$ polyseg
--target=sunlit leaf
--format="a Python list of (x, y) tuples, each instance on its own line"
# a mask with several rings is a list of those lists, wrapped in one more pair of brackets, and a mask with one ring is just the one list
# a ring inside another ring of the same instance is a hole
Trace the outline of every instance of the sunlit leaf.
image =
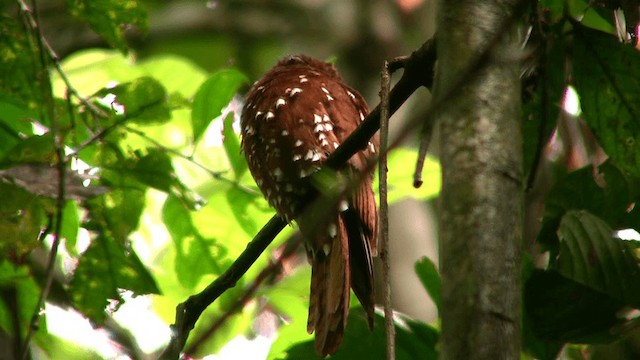
[(232, 112), (224, 119), (223, 126), (223, 144), (228, 158), (234, 173), (236, 179), (241, 178), (248, 169), (247, 163), (241, 153), (239, 136), (233, 131), (233, 121), (234, 117)]
[(230, 69), (219, 71), (210, 76), (200, 87), (195, 95), (192, 112), (192, 128), (194, 140), (196, 144), (212, 120), (221, 115), (223, 108), (229, 103), (240, 87), (248, 81), (247, 77), (242, 73), (236, 70)]
[(55, 159), (55, 151), (52, 134), (48, 133), (43, 135), (37, 135), (31, 136), (21, 141), (5, 153), (5, 156), (0, 160), (0, 164), (4, 167), (6, 167), (10, 164), (25, 163), (53, 163)]
[(0, 238), (0, 261), (8, 257), (13, 260), (22, 260), (23, 257), (39, 245), (38, 237), (41, 230), (41, 226), (45, 220), (45, 215), (41, 204), (37, 196), (18, 187), (13, 186), (0, 181), (0, 213), (0, 234), (4, 234)]
[(107, 88), (99, 91), (96, 96), (102, 97), (111, 94), (115, 95), (115, 102), (124, 107), (124, 116), (136, 123), (145, 124), (161, 123), (169, 120), (171, 116), (168, 100), (168, 96), (164, 87), (154, 78), (145, 76), (130, 82), (124, 83), (111, 88)]
[(92, 29), (100, 35), (111, 45), (123, 52), (127, 50), (124, 34), (127, 27), (133, 24), (145, 33), (148, 29), (148, 21), (146, 12), (140, 2), (136, 0), (104, 0), (100, 1), (84, 0), (67, 0), (67, 3), (73, 15), (78, 17), (89, 23)]
[[(226, 254), (226, 250), (218, 245), (215, 240), (202, 237), (192, 223), (190, 212), (183, 205), (179, 199), (170, 196), (165, 202), (162, 213), (164, 223), (172, 237), (176, 251), (175, 270), (178, 279), (182, 285), (188, 288), (193, 288), (197, 285), (204, 275), (211, 274), (219, 274), (221, 271), (220, 262)], [(189, 264), (198, 264), (198, 266), (189, 266)]]
[[(32, 276), (30, 276), (29, 269), (24, 266), (17, 266), (6, 260), (0, 260), (0, 289), (2, 289), (2, 295), (0, 299), (0, 328), (5, 334), (9, 334), (15, 337), (25, 337), (40, 295), (40, 289)], [(44, 325), (45, 314), (41, 320), (41, 325)], [(19, 330), (20, 334), (15, 334), (16, 330)]]
[(156, 285), (155, 281), (135, 253), (113, 238), (106, 236), (100, 236), (94, 239), (89, 247), (81, 257), (70, 285), (70, 291), (73, 303), (76, 308), (92, 320), (101, 323), (105, 320), (107, 313), (105, 309), (109, 306), (110, 311), (115, 311), (122, 303), (121, 291), (130, 289), (135, 295), (150, 294), (158, 294), (159, 290)]

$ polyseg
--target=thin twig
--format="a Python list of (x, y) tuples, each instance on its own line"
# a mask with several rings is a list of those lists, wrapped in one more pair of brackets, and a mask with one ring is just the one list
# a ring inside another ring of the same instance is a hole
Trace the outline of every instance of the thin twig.
[[(69, 92), (73, 94), (79, 101), (96, 115), (103, 118), (107, 118), (108, 114), (105, 113), (94, 104), (90, 102), (77, 91), (72, 85), (60, 63), (60, 59), (39, 29), (38, 24), (29, 6), (22, 0), (16, 0), (20, 8), (21, 12), (28, 22), (30, 27), (37, 30), (38, 41), (42, 44), (41, 51), (42, 54), (47, 54), (56, 71), (60, 76)], [(36, 2), (33, 0), (33, 6), (34, 10)]]
[(389, 129), (388, 125), (389, 119), (389, 99), (390, 79), (389, 64), (385, 61), (381, 75), (380, 106), (380, 145), (379, 168), (379, 196), (380, 200), (379, 235), (380, 251), (379, 255), (382, 263), (383, 291), (383, 297), (385, 320), (385, 325), (387, 344), (387, 360), (395, 360), (395, 328), (393, 318), (393, 313), (391, 287), (389, 248), (389, 235), (388, 212), (387, 189), (387, 158)]
[(208, 168), (201, 163), (195, 160), (193, 155), (186, 155), (177, 150), (165, 146), (156, 140), (145, 134), (144, 132), (129, 126), (122, 127), (129, 132), (139, 136), (152, 144), (162, 150), (185, 160), (191, 163), (204, 171), (214, 179), (229, 183), (250, 194), (259, 195), (257, 191), (248, 187), (241, 185), (238, 181), (232, 180), (223, 175), (228, 171), (215, 171)]
[[(30, 342), (39, 326), (39, 320), (54, 278), (54, 269), (57, 257), (58, 249), (61, 241), (60, 237), (63, 219), (63, 211), (65, 203), (66, 181), (66, 166), (67, 164), (64, 153), (64, 146), (62, 138), (59, 132), (59, 127), (54, 111), (53, 97), (51, 93), (50, 79), (47, 70), (49, 61), (45, 56), (46, 41), (38, 25), (39, 23), (33, 15), (24, 1), (18, 0), (23, 17), (27, 23), (30, 30), (30, 35), (35, 39), (40, 57), (40, 63), (39, 76), (42, 76), (47, 85), (44, 95), (44, 101), (47, 108), (47, 115), (50, 119), (52, 125), (51, 130), (53, 135), (54, 147), (57, 159), (58, 179), (58, 194), (56, 200), (56, 206), (53, 239), (46, 269), (46, 280), (33, 314), (23, 346), (21, 359), (26, 359), (30, 358)], [(33, 0), (31, 5), (37, 17), (37, 1)]]
[(283, 262), (297, 251), (301, 244), (300, 237), (296, 237), (297, 240), (288, 240), (284, 243), (282, 252), (275, 260), (270, 262), (255, 278), (249, 287), (247, 287), (244, 293), (235, 300), (233, 304), (204, 331), (197, 339), (193, 341), (185, 351), (185, 355), (192, 355), (196, 353), (202, 345), (212, 337), (225, 323), (230, 317), (239, 312), (245, 307), (247, 303), (255, 297), (257, 291), (264, 282), (278, 274), (281, 269)]

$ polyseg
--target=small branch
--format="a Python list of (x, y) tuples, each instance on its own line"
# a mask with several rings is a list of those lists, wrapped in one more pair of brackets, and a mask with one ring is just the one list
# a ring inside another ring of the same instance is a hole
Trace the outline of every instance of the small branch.
[(190, 332), (194, 327), (196, 322), (204, 310), (220, 296), (226, 290), (235, 286), (237, 282), (246, 272), (273, 240), (284, 227), (286, 223), (282, 218), (276, 215), (270, 219), (267, 223), (247, 246), (247, 247), (227, 270), (201, 292), (188, 298), (186, 301), (178, 305), (176, 312), (176, 319), (175, 324), (171, 326), (173, 335), (169, 344), (159, 359), (178, 359), (188, 337)]
[(388, 202), (387, 199), (387, 159), (389, 128), (388, 126), (389, 118), (389, 98), (390, 78), (389, 65), (386, 61), (381, 74), (380, 107), (380, 145), (379, 168), (379, 190), (380, 204), (379, 233), (380, 251), (379, 255), (382, 262), (383, 290), (383, 296), (385, 320), (385, 328), (387, 343), (387, 360), (395, 360), (395, 328), (393, 318), (393, 313), (391, 289), (389, 246)]
[[(107, 118), (109, 116), (105, 113), (94, 104), (90, 102), (77, 91), (72, 85), (66, 74), (62, 68), (59, 58), (47, 40), (43, 35), (39, 29), (38, 23), (28, 5), (22, 0), (16, 0), (20, 8), (20, 11), (27, 21), (31, 29), (37, 30), (38, 41), (41, 45), (41, 54), (46, 53), (55, 69), (60, 76), (68, 90), (72, 94), (85, 106), (89, 109), (96, 115), (103, 118)], [(33, 3), (35, 9), (35, 0)]]
[(301, 244), (300, 237), (295, 240), (291, 239), (285, 242), (282, 252), (275, 260), (271, 262), (258, 274), (253, 282), (245, 291), (229, 308), (229, 309), (213, 322), (209, 327), (198, 339), (194, 340), (186, 350), (185, 354), (190, 355), (195, 354), (199, 349), (199, 347), (211, 338), (219, 328), (221, 328), (230, 317), (241, 311), (248, 302), (253, 299), (257, 291), (264, 282), (274, 276), (280, 271), (283, 262), (295, 253)]
[(227, 171), (213, 171), (194, 159), (193, 155), (186, 155), (174, 149), (165, 146), (156, 140), (150, 137), (143, 132), (137, 129), (128, 126), (124, 126), (124, 129), (131, 133), (139, 136), (152, 144), (162, 150), (185, 160), (191, 163), (204, 171), (212, 177), (217, 180), (226, 182), (235, 186), (250, 194), (259, 194), (254, 190), (242, 185), (237, 181), (232, 180), (225, 177), (222, 175)]
[[(63, 220), (63, 212), (65, 204), (66, 182), (66, 169), (67, 163), (64, 152), (64, 143), (59, 131), (57, 120), (55, 116), (53, 98), (51, 92), (50, 80), (47, 72), (48, 62), (44, 54), (47, 47), (46, 40), (42, 34), (37, 21), (34, 17), (26, 4), (22, 0), (18, 0), (19, 5), (24, 18), (30, 29), (30, 35), (35, 38), (40, 56), (40, 70), (43, 75), (48, 86), (44, 95), (44, 99), (47, 110), (47, 114), (50, 119), (52, 125), (53, 143), (57, 159), (58, 181), (58, 192), (56, 200), (55, 219), (53, 235), (53, 240), (50, 251), (46, 271), (46, 280), (33, 314), (23, 346), (21, 358), (26, 359), (30, 358), (30, 344), (35, 332), (39, 327), (39, 323), (40, 317), (53, 282), (55, 265), (59, 246), (61, 241), (60, 237)], [(37, 15), (37, 2), (34, 0), (32, 6)]]

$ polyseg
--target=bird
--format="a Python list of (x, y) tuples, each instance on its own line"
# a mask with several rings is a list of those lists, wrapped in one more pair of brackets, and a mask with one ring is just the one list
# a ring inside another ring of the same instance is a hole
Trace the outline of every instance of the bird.
[(351, 157), (345, 166), (338, 171), (337, 176), (362, 177), (353, 191), (342, 193), (337, 201), (328, 202), (327, 217), (303, 211), (312, 192), (322, 190), (315, 188), (314, 176), (331, 153), (337, 149), (368, 115), (368, 104), (358, 92), (344, 83), (333, 64), (321, 61), (306, 55), (296, 55), (283, 58), (260, 79), (254, 83), (248, 93), (241, 115), (241, 146), (254, 180), (270, 205), (289, 223), (296, 222), (303, 237), (308, 259), (312, 267), (307, 328), (309, 334), (315, 332), (314, 348), (322, 357), (336, 353), (342, 341), (349, 311), (350, 287), (365, 310), (370, 330), (373, 326), (374, 299), (373, 257), (377, 256), (377, 240), (378, 218), (375, 197), (372, 187), (373, 174), (368, 164), (377, 151), (378, 141), (376, 137), (372, 138), (366, 147)]

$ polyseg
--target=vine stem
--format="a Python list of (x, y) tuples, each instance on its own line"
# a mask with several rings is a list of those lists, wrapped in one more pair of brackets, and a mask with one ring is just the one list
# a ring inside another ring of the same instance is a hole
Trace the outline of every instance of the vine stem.
[(389, 64), (385, 61), (381, 74), (380, 107), (380, 145), (379, 168), (379, 208), (380, 206), (379, 231), (380, 251), (379, 255), (382, 262), (383, 292), (383, 296), (385, 320), (385, 329), (387, 344), (387, 360), (395, 360), (395, 328), (393, 318), (390, 269), (389, 246), (389, 233), (387, 187), (387, 159), (389, 128), (389, 103), (390, 77)]

